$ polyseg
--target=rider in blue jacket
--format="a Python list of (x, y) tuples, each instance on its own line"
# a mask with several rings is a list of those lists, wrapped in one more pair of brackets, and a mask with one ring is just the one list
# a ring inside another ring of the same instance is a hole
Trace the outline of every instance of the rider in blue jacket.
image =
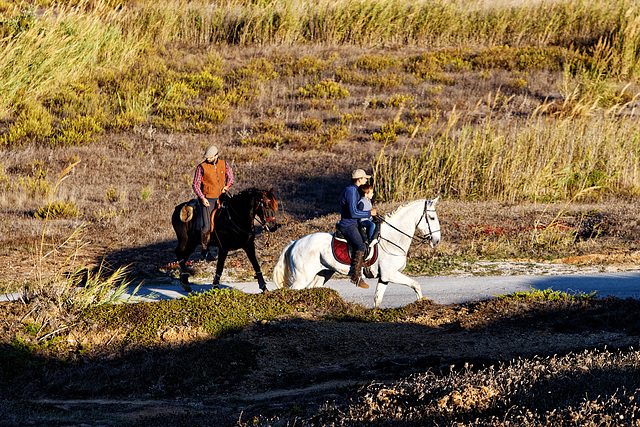
[(360, 195), (358, 191), (358, 187), (366, 183), (371, 176), (366, 174), (364, 170), (357, 169), (352, 172), (351, 180), (351, 184), (344, 189), (340, 199), (340, 204), (341, 218), (337, 225), (338, 229), (342, 232), (348, 242), (357, 248), (351, 262), (352, 270), (351, 282), (362, 288), (370, 288), (361, 277), (363, 260), (366, 247), (358, 228), (358, 219), (367, 218), (372, 215), (376, 216), (376, 210), (366, 211), (359, 210), (357, 205), (360, 199)]

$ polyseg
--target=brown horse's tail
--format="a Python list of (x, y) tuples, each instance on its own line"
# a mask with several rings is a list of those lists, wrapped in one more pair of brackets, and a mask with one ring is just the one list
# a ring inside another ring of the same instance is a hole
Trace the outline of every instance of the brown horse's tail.
[(273, 272), (273, 281), (278, 289), (282, 288), (286, 288), (290, 287), (292, 281), (291, 278), (291, 251), (293, 246), (295, 242), (291, 241), (282, 251), (274, 267)]

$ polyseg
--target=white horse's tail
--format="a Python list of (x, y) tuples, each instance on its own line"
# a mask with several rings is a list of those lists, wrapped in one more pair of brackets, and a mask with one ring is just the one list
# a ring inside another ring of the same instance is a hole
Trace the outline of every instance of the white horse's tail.
[(280, 255), (273, 270), (273, 281), (278, 289), (282, 288), (286, 288), (290, 287), (291, 283), (291, 250), (295, 242), (291, 241), (283, 250)]

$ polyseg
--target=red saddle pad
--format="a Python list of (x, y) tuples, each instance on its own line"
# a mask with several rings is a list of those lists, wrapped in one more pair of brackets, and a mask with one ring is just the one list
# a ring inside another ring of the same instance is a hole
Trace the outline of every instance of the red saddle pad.
[[(349, 265), (351, 262), (351, 258), (348, 249), (347, 242), (343, 240), (336, 239), (334, 234), (331, 244), (332, 248), (332, 252), (336, 260), (341, 263)], [(377, 260), (378, 250), (378, 243), (373, 248), (373, 255), (363, 263), (364, 266), (368, 266), (372, 264)], [(365, 254), (365, 260), (369, 254), (369, 253)]]

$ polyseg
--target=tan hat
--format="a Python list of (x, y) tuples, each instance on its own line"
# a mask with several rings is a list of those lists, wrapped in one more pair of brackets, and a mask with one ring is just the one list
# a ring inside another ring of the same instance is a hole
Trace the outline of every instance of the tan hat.
[(205, 159), (207, 159), (212, 158), (218, 154), (218, 150), (216, 146), (209, 146), (206, 150), (204, 155)]
[(352, 179), (367, 178), (367, 179), (371, 177), (370, 175), (367, 175), (363, 169), (357, 169), (352, 172)]

